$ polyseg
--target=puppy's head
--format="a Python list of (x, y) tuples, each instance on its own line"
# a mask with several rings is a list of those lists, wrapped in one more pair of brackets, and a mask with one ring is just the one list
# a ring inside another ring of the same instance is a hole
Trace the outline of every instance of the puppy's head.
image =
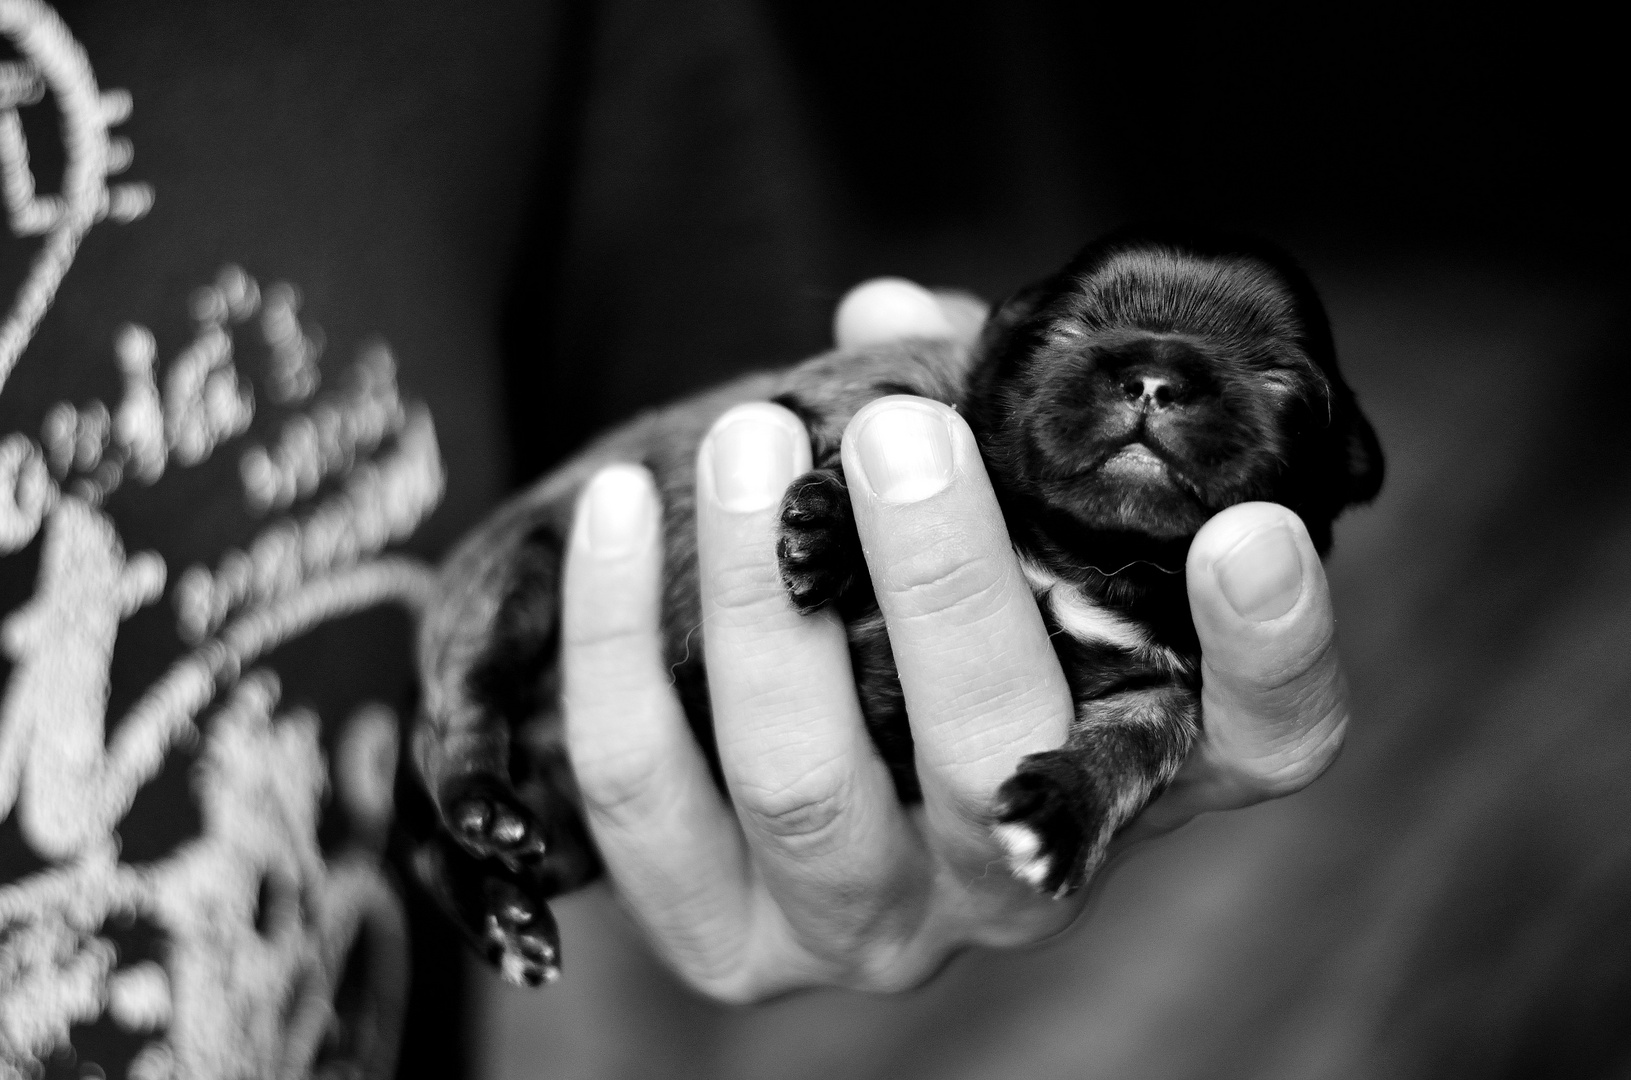
[(1024, 289), (1002, 305), (986, 328), (968, 410), (997, 484), (1081, 528), (1175, 541), (1194, 534), (1211, 515), (1234, 503), (1259, 499), (1281, 502), (1301, 514), (1321, 551), (1329, 544), (1330, 523), (1343, 507), (1372, 498), (1382, 482), (1382, 460), (1376, 437), (1340, 375), (1324, 310), (1305, 276), (1285, 256), (1257, 246), (1123, 235), (1088, 246), (1060, 273)]

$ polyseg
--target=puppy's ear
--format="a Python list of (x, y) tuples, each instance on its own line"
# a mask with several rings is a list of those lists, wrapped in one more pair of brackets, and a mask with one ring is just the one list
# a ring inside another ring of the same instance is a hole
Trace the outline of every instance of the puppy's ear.
[(1015, 343), (1015, 330), (1031, 318), (1050, 299), (1058, 293), (1058, 278), (1055, 276), (1031, 283), (1012, 294), (996, 305), (983, 328), (980, 340), (980, 354), (986, 358), (995, 359), (1008, 351)]
[(1342, 505), (1350, 505), (1368, 502), (1378, 494), (1384, 479), (1385, 464), (1378, 438), (1372, 426), (1361, 410), (1351, 390), (1341, 394), (1336, 411), (1338, 430), (1334, 433), (1340, 444), (1338, 448), (1338, 466), (1345, 480)]
[(1001, 412), (996, 389), (1033, 350), (1035, 333), (1031, 331), (1032, 319), (1057, 293), (1058, 275), (1022, 287), (996, 305), (983, 328), (975, 351), (962, 402), (966, 417), (979, 433), (995, 423)]

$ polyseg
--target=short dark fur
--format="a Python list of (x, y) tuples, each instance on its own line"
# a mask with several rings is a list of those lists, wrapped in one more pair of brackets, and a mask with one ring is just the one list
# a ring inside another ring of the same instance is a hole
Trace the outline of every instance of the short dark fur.
[[(925, 340), (819, 356), (782, 373), (755, 376), (630, 423), (506, 505), (450, 558), (420, 641), (426, 704), (415, 756), (441, 816), (441, 829), (419, 837), (415, 870), (474, 941), (513, 981), (536, 982), (555, 973), (559, 950), (545, 901), (599, 873), (564, 758), (555, 668), (559, 564), (577, 493), (594, 470), (611, 461), (636, 461), (652, 469), (664, 497), (667, 552), (664, 624), (678, 689), (701, 742), (712, 753), (695, 574), (693, 462), (700, 437), (729, 405), (768, 397), (794, 410), (811, 430), (815, 469), (791, 484), (782, 506), (778, 555), (792, 601), (805, 612), (833, 603), (846, 622), (864, 714), (903, 799), (917, 798), (911, 739), (887, 638), (861, 555), (838, 451), (846, 423), (865, 403), (890, 393), (918, 394), (958, 406), (976, 434), (1018, 551), (1034, 583), (1078, 708), (1065, 746), (1027, 757), (995, 795), (991, 823), (1028, 829), (1043, 860), (1013, 854), (1015, 872), (1054, 896), (1078, 889), (1100, 862), (1112, 835), (1171, 780), (1199, 729), (1199, 653), (1182, 572), (1189, 540), (1212, 513), (1244, 500), (1272, 499), (1299, 513), (1322, 554), (1341, 509), (1374, 496), (1382, 479), (1380, 447), (1338, 371), (1326, 315), (1305, 276), (1281, 254), (1255, 245), (1124, 234), (1093, 243), (1062, 270), (1001, 304), (973, 349)], [(1120, 638), (1069, 633), (1069, 609), (1046, 601), (1050, 595), (1094, 608), (1128, 631)]]

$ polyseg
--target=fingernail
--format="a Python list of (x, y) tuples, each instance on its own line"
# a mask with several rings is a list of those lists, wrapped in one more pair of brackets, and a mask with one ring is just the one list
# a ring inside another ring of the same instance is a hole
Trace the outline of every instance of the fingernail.
[(1239, 541), (1217, 562), (1216, 569), (1220, 587), (1226, 599), (1240, 616), (1254, 622), (1266, 622), (1286, 614), (1296, 603), (1302, 588), (1302, 566), (1297, 546), (1289, 529), (1282, 524), (1257, 529)]
[(629, 465), (613, 465), (603, 470), (592, 479), (585, 493), (586, 534), (590, 549), (601, 558), (614, 558), (630, 554), (649, 537), (654, 516), (649, 482), (641, 470)]
[(857, 447), (867, 484), (880, 499), (894, 503), (912, 503), (930, 497), (946, 487), (952, 475), (953, 455), (949, 429), (943, 416), (925, 405), (903, 401), (881, 405), (867, 418), (857, 437)]
[(795, 473), (795, 433), (784, 423), (755, 407), (739, 409), (710, 435), (710, 453), (716, 499), (728, 512), (749, 513), (763, 510), (778, 502)]

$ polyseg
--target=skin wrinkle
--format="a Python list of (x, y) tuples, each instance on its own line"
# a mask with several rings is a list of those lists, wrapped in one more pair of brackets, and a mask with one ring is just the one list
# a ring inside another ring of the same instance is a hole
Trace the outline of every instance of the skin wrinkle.
[(1003, 564), (990, 555), (971, 558), (946, 541), (931, 541), (928, 546), (919, 548), (904, 558), (890, 563), (885, 571), (879, 602), (888, 602), (890, 617), (906, 621), (928, 618), (980, 619), (992, 608), (1006, 605), (1012, 592), (1019, 588), (1029, 595), (1018, 575), (1010, 575)]
[[(564, 646), (586, 652), (619, 653), (625, 655), (631, 650), (640, 654), (660, 655), (661, 638), (654, 626), (656, 615), (654, 606), (650, 612), (635, 613), (624, 611), (626, 621), (605, 622), (598, 619), (588, 621), (589, 625), (580, 625), (584, 620), (575, 620), (571, 626), (563, 631)], [(615, 612), (620, 605), (614, 602), (606, 604), (607, 608)]]
[[(1302, 647), (1279, 663), (1269, 664), (1257, 671), (1237, 674), (1230, 681), (1237, 689), (1271, 706), (1277, 706), (1280, 698), (1302, 693), (1311, 673), (1323, 664), (1333, 663), (1338, 644), (1330, 619), (1317, 619), (1317, 623), (1322, 631), (1313, 642), (1302, 642)], [(1274, 650), (1264, 649), (1264, 657), (1272, 657)]]
[[(922, 961), (903, 963), (898, 959), (922, 948), (918, 941), (930, 907), (926, 875), (898, 873), (875, 879), (828, 882), (811, 904), (829, 917), (818, 922), (788, 925), (802, 948), (845, 972), (844, 983), (858, 989), (879, 989), (888, 977), (913, 980), (906, 985), (916, 985), (915, 971), (922, 969)], [(838, 921), (832, 917), (833, 913), (849, 915)]]
[[(732, 776), (732, 793), (739, 810), (750, 817), (753, 825), (782, 840), (796, 841), (830, 829), (844, 819), (846, 809), (853, 805), (853, 782), (846, 747), (819, 761), (804, 763), (798, 771), (761, 782), (746, 776)], [(798, 756), (789, 746), (776, 755), (790, 761), (797, 760)]]
[(1325, 681), (1313, 676), (1328, 666), (1337, 667), (1337, 641), (1329, 619), (1315, 619), (1315, 624), (1323, 631), (1314, 642), (1299, 641), (1298, 652), (1281, 664), (1271, 665), (1262, 673), (1223, 670), (1203, 658), (1203, 686), (1210, 686), (1222, 691), (1230, 699), (1252, 700), (1255, 709), (1266, 717), (1270, 715), (1289, 717), (1294, 723), (1300, 709), (1306, 707), (1309, 694), (1322, 690), (1331, 692)]
[(961, 698), (956, 712), (964, 714), (957, 721), (938, 717), (921, 725), (933, 729), (933, 738), (921, 740), (935, 748), (931, 758), (920, 748), (918, 759), (936, 769), (987, 774), (997, 763), (1009, 771), (1020, 756), (1052, 746), (1048, 729), (1057, 718), (1061, 741), (1070, 709), (1067, 695), (1050, 701), (1047, 688), (1010, 678), (989, 698)]
[[(1193, 813), (1238, 808), (1299, 791), (1327, 771), (1336, 762), (1344, 743), (1348, 714), (1347, 705), (1341, 703), (1320, 717), (1310, 735), (1318, 737), (1312, 744), (1278, 748), (1271, 754), (1254, 758), (1248, 751), (1235, 747), (1225, 750), (1216, 743), (1202, 744), (1207, 766), (1202, 783), (1173, 784), (1172, 792), (1186, 797), (1198, 806)], [(1272, 766), (1264, 768), (1253, 767), (1257, 762), (1271, 762)]]
[(1316, 777), (1331, 764), (1323, 756), (1340, 748), (1350, 712), (1346, 699), (1346, 686), (1339, 669), (1333, 676), (1320, 678), (1322, 686), (1309, 692), (1308, 700), (1321, 699), (1316, 706), (1304, 706), (1308, 711), (1295, 714), (1302, 722), (1288, 725), (1284, 736), (1263, 736), (1258, 716), (1239, 716), (1245, 711), (1232, 704), (1208, 700), (1206, 705), (1211, 726), (1204, 741), (1209, 753), (1218, 759), (1232, 763), (1231, 772), (1248, 774), (1275, 791), (1283, 786), (1276, 778), (1287, 772), (1288, 765), (1300, 769), (1313, 768)]
[(646, 820), (664, 820), (655, 811), (659, 796), (666, 796), (669, 808), (680, 804), (681, 785), (670, 782), (672, 763), (676, 755), (696, 756), (671, 730), (671, 724), (658, 725), (656, 734), (672, 736), (664, 741), (628, 740), (614, 752), (603, 747), (598, 751), (574, 750), (572, 761), (582, 794), (589, 809), (613, 825), (621, 825), (624, 815), (631, 819), (626, 829), (633, 832), (640, 813), (648, 815)]
[[(753, 622), (755, 616), (792, 611), (784, 589), (777, 576), (774, 563), (764, 560), (756, 550), (751, 558), (716, 563), (710, 558), (710, 566), (714, 573), (708, 593), (705, 621), (711, 621), (723, 615), (740, 616), (742, 622)], [(724, 552), (749, 546), (722, 537), (716, 544)]]
[[(809, 686), (793, 687), (771, 684), (749, 686), (734, 680), (729, 686), (732, 710), (749, 716), (763, 709), (776, 709), (779, 713), (770, 719), (755, 716), (751, 723), (729, 725), (715, 740), (722, 749), (744, 748), (749, 753), (739, 756), (755, 762), (776, 760), (776, 754), (801, 758), (813, 750), (833, 746), (836, 740), (845, 743), (845, 750), (854, 750), (866, 740), (858, 706), (835, 709), (833, 703), (810, 697)], [(840, 713), (845, 714), (843, 723), (833, 723)], [(835, 740), (833, 734), (844, 733), (843, 739)], [(847, 733), (853, 731), (860, 738), (851, 738)]]
[[(1028, 589), (1012, 589), (1003, 583), (967, 601), (978, 606), (976, 610), (953, 608), (924, 612), (898, 613), (892, 609), (888, 613), (893, 639), (915, 643), (923, 640), (951, 638), (940, 645), (934, 663), (936, 667), (952, 667), (949, 658), (966, 659), (996, 655), (1009, 651), (1029, 653), (1022, 645), (1007, 642), (993, 635), (994, 630), (1010, 631), (1029, 622), (1037, 606)], [(1049, 640), (1040, 616), (1035, 615), (1034, 641), (1026, 643), (1034, 647)], [(955, 620), (955, 627), (946, 625)]]
[(1334, 765), (1343, 748), (1350, 711), (1345, 701), (1339, 700), (1317, 720), (1298, 746), (1288, 747), (1279, 767), (1271, 771), (1257, 773), (1254, 798), (1277, 797), (1302, 789)]
[[(737, 814), (746, 830), (769, 844), (758, 864), (770, 888), (793, 911), (801, 913), (800, 925), (832, 926), (834, 914), (845, 912), (844, 895), (873, 895), (878, 883), (896, 878), (904, 868), (897, 851), (901, 837), (875, 834), (887, 808), (874, 808), (866, 796), (854, 797), (867, 789), (842, 772), (842, 762), (833, 762), (840, 770), (814, 788), (805, 788), (810, 773), (787, 785), (753, 790), (735, 786)], [(866, 853), (866, 859), (852, 858), (855, 853)], [(834, 854), (847, 855), (835, 864)]]
[[(706, 620), (713, 632), (707, 637), (708, 648), (717, 663), (729, 665), (732, 677), (729, 681), (731, 699), (745, 715), (759, 706), (794, 709), (802, 721), (825, 711), (826, 703), (809, 697), (810, 685), (844, 677), (853, 686), (843, 645), (843, 628), (830, 618), (814, 624), (803, 620), (793, 611), (778, 579), (765, 580), (761, 575), (774, 573), (774, 567), (762, 565), (751, 568), (754, 579), (742, 568), (719, 590), (710, 592)], [(800, 669), (810, 663), (813, 654), (821, 665), (832, 668), (825, 678), (816, 678), (807, 683), (790, 683), (780, 674), (789, 669)]]
[(672, 873), (672, 864), (636, 859), (619, 868), (622, 879), (634, 887), (655, 879), (668, 902), (655, 916), (630, 908), (632, 916), (673, 961), (674, 969), (699, 990), (715, 977), (714, 971), (733, 970), (756, 944), (750, 918), (752, 897), (745, 858), (738, 842), (737, 858), (730, 860), (730, 869), (736, 872), (714, 878), (694, 873)]
[[(776, 677), (775, 671), (745, 672), (732, 679), (715, 681), (721, 693), (728, 693), (731, 714), (751, 715), (763, 708), (791, 712), (770, 725), (757, 721), (753, 726), (739, 731), (739, 725), (727, 723), (716, 739), (721, 747), (760, 741), (760, 737), (819, 721), (833, 713), (832, 703), (812, 696), (812, 690), (828, 685), (827, 679), (815, 679), (790, 685)], [(710, 654), (718, 660), (764, 667), (793, 660), (805, 661), (810, 650), (807, 644), (804, 649), (794, 647), (766, 649), (762, 652), (720, 648)], [(860, 723), (859, 706), (842, 710), (854, 714), (856, 724)], [(832, 726), (822, 721), (816, 726), (823, 732)]]
[[(628, 860), (629, 845), (605, 844), (602, 851), (621, 879), (632, 885), (655, 879), (667, 902), (655, 912), (630, 909), (687, 981), (703, 990), (711, 972), (741, 959), (753, 945), (754, 923), (750, 921), (754, 873), (740, 832), (718, 827), (730, 814), (717, 797), (709, 817), (720, 818), (689, 838), (693, 847), (698, 838), (710, 838), (714, 841), (705, 852), (690, 851), (677, 868), (673, 858), (652, 859), (642, 854)], [(633, 832), (638, 840), (648, 840), (650, 818)], [(684, 785), (669, 785), (676, 796), (684, 795)]]

